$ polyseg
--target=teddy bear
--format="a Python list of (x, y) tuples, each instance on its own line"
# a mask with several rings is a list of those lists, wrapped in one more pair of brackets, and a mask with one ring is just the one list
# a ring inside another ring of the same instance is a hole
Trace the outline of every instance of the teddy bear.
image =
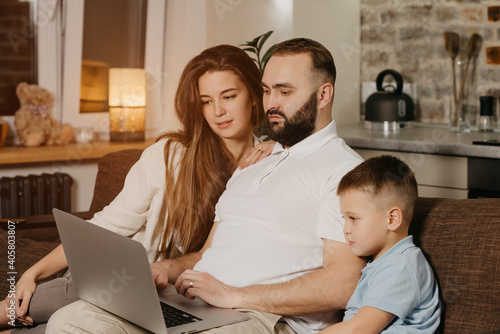
[(54, 101), (53, 95), (48, 90), (33, 84), (29, 84), (25, 82), (21, 82), (16, 86), (16, 91), (20, 104), (20, 108), (16, 111), (14, 121), (17, 137), (21, 145), (28, 147), (33, 147), (43, 145), (61, 145), (68, 144), (71, 140), (73, 136), (73, 127), (69, 124), (61, 124), (51, 116), (51, 111)]

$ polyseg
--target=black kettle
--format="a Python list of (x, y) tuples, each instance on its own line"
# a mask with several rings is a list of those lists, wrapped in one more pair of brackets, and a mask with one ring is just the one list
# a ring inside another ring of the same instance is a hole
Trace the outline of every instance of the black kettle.
[[(414, 107), (413, 102), (410, 96), (402, 92), (403, 88), (403, 79), (400, 73), (394, 70), (388, 69), (381, 72), (376, 79), (377, 91), (368, 97), (365, 106), (365, 121), (383, 122), (385, 121), (392, 122), (406, 122), (414, 120)], [(383, 80), (386, 75), (391, 75), (395, 80), (397, 85), (394, 91), (384, 90), (388, 87), (394, 87), (390, 85), (385, 87), (382, 87)]]

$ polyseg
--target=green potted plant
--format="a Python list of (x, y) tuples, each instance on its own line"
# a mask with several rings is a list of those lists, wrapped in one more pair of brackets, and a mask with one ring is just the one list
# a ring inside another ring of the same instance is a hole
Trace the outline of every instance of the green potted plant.
[(276, 44), (272, 45), (263, 55), (261, 58), (261, 55), (263, 46), (266, 41), (273, 32), (274, 31), (268, 31), (268, 32), (257, 37), (252, 40), (240, 45), (245, 48), (242, 49), (253, 54), (257, 57), (253, 59), (257, 64), (262, 73), (263, 73), (266, 65)]
[[(268, 50), (264, 52), (262, 56), (261, 55), (263, 51), (262, 49), (264, 44), (269, 37), (274, 31), (268, 31), (268, 32), (257, 37), (252, 40), (240, 45), (240, 47), (244, 47), (243, 50), (251, 53), (256, 56), (251, 58), (256, 62), (262, 74), (276, 44), (272, 45)], [(267, 124), (263, 123), (256, 131), (256, 135), (262, 139), (267, 140), (265, 137), (267, 137)]]

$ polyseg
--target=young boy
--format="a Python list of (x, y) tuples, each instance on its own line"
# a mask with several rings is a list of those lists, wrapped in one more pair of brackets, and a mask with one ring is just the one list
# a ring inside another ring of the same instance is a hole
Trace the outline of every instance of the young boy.
[(420, 249), (413, 244), (412, 236), (407, 235), (418, 193), (415, 177), (409, 166), (397, 158), (389, 156), (381, 156), (367, 160), (345, 175), (339, 183), (337, 193), (340, 197), (340, 208), (345, 220), (344, 232), (345, 238), (355, 255), (362, 257), (369, 257), (369, 262), (362, 271), (362, 276), (354, 293), (348, 303), (343, 322), (336, 324), (325, 329), (320, 333), (435, 333), (439, 325), (441, 312), (438, 288), (431, 268)]

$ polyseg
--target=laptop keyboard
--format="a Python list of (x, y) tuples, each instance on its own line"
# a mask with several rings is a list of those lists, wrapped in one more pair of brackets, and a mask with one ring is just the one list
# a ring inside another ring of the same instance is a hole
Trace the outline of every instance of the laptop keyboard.
[(174, 307), (165, 303), (160, 302), (165, 322), (167, 328), (169, 328), (199, 321), (203, 320), (191, 314)]

